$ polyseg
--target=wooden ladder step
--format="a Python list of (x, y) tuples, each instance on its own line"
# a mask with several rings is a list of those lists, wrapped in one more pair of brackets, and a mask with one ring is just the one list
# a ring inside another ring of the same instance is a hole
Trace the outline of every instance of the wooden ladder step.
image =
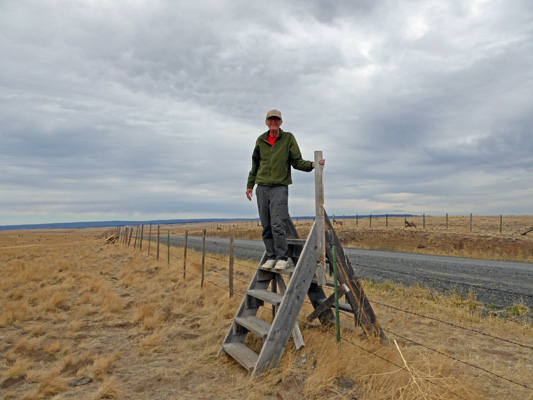
[(276, 293), (266, 290), (262, 289), (253, 289), (247, 291), (247, 294), (253, 297), (267, 302), (276, 306), (280, 305), (283, 298), (284, 297), (280, 294)]
[(235, 322), (245, 328), (259, 336), (263, 339), (266, 339), (270, 330), (271, 324), (253, 315), (242, 317), (236, 317)]
[(302, 246), (306, 243), (306, 239), (292, 238), (286, 238), (287, 244), (294, 245), (298, 245)]
[[(340, 302), (339, 300), (339, 310), (340, 310), (347, 312), (352, 313), (354, 312), (350, 304), (345, 302)], [(317, 300), (317, 303), (320, 304), (324, 303), (325, 299), (321, 299)], [(332, 308), (336, 307), (333, 304)]]
[(259, 355), (242, 343), (236, 342), (238, 343), (231, 343), (223, 344), (222, 349), (228, 354), (232, 357), (238, 362), (245, 368), (249, 371), (252, 371), (255, 367)]

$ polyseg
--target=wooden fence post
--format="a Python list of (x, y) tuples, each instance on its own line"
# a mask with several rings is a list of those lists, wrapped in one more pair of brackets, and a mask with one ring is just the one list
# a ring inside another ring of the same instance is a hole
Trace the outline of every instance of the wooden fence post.
[(143, 231), (144, 225), (141, 225), (140, 241), (139, 249), (142, 251), (142, 245), (143, 235)]
[(423, 229), (427, 228), (426, 227), (426, 224), (425, 213), (423, 213)]
[(470, 232), (472, 232), (472, 213), (470, 213)]
[(160, 225), (158, 225), (157, 236), (157, 255), (156, 259), (159, 260), (160, 248)]
[(499, 231), (501, 235), (502, 232), (502, 215), (500, 215), (500, 226)]
[(369, 227), (372, 227), (372, 214), (370, 214), (369, 217)]
[(447, 230), (449, 225), (448, 222), (448, 213), (446, 213), (446, 228)]
[(356, 214), (356, 226), (358, 226), (358, 214)]
[(167, 264), (169, 267), (170, 263), (170, 234), (168, 229), (167, 231)]
[(150, 224), (149, 232), (148, 243), (148, 255), (150, 254), (150, 250), (151, 238), (152, 237), (151, 232), (152, 228), (152, 224)]
[(132, 227), (130, 231), (129, 239), (128, 242), (128, 246), (131, 246), (131, 241), (133, 233), (134, 228)]
[(386, 227), (388, 227), (388, 214), (386, 214)]
[(233, 233), (231, 233), (230, 240), (230, 244), (229, 265), (229, 296), (232, 297), (234, 293), (233, 284), (234, 263), (234, 237)]
[(134, 249), (136, 248), (138, 235), (139, 229), (139, 225), (138, 227), (137, 225), (136, 230), (134, 245)]
[(206, 247), (205, 243), (206, 239), (206, 230), (204, 227), (203, 231), (202, 242), (202, 261), (201, 280), (201, 287), (203, 287), (204, 280), (205, 274), (205, 257)]
[(184, 256), (183, 273), (183, 277), (185, 280), (186, 274), (186, 267), (187, 253), (188, 235), (188, 230), (185, 231), (184, 248)]

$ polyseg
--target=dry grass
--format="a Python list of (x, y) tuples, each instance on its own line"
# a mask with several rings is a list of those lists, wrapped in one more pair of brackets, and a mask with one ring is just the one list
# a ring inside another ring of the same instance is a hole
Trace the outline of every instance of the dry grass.
[[(441, 296), (425, 288), (404, 288), (392, 285), (365, 283), (365, 287), (382, 325), (391, 339), (397, 338), (400, 351), (394, 345), (384, 346), (362, 337), (360, 329), (347, 329), (354, 324), (352, 316), (342, 315), (344, 341), (338, 346), (332, 329), (313, 323), (300, 323), (307, 347), (298, 352), (290, 341), (280, 367), (251, 382), (244, 370), (231, 359), (217, 356), (222, 341), (256, 266), (243, 260), (236, 263), (236, 296), (229, 298), (226, 286), (227, 260), (219, 257), (207, 257), (207, 280), (202, 289), (199, 281), (200, 256), (189, 250), (186, 280), (182, 276), (181, 249), (174, 249), (170, 269), (166, 260), (156, 261), (153, 256), (119, 244), (105, 245), (98, 230), (0, 232), (0, 256), (2, 280), (0, 285), (0, 393), (7, 399), (189, 399), (289, 399), (306, 397), (312, 399), (442, 399), (533, 398), (531, 391), (498, 379), (397, 337), (395, 333), (531, 386), (532, 350), (393, 310), (384, 305), (404, 308), (522, 343), (531, 343), (532, 326), (510, 320), (483, 318), (471, 304), (476, 300)], [(74, 387), (67, 384), (86, 375), (93, 382)], [(299, 319), (304, 320), (311, 307), (306, 303)], [(263, 317), (268, 320), (271, 310), (263, 310)]]

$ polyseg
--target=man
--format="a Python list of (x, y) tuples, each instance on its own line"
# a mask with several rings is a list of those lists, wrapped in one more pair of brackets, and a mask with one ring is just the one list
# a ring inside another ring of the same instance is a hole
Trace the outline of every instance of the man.
[[(288, 185), (292, 184), (291, 175), (291, 166), (296, 169), (309, 172), (315, 168), (315, 162), (303, 160), (297, 143), (292, 133), (284, 131), (280, 128), (283, 122), (281, 112), (275, 109), (268, 112), (266, 116), (266, 124), (269, 130), (260, 135), (256, 142), (252, 157), (252, 167), (248, 177), (246, 196), (251, 201), (254, 187), (257, 183), (256, 193), (260, 219), (263, 227), (262, 236), (266, 249), (267, 260), (260, 268), (267, 269), (285, 270), (288, 266), (288, 247), (286, 239), (287, 221), (289, 217), (288, 208)], [(324, 167), (325, 159), (320, 159), (319, 164)]]

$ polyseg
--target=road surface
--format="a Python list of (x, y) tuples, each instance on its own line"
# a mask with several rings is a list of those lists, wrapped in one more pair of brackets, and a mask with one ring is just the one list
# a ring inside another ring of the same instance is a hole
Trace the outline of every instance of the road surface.
[[(510, 262), (429, 255), (345, 248), (346, 253), (358, 276), (378, 282), (388, 281), (409, 286), (417, 283), (445, 293), (455, 289), (465, 296), (472, 287), (475, 291), (477, 300), (487, 305), (493, 304), (497, 309), (508, 307), (523, 300), (524, 304), (533, 309), (533, 263)], [(236, 239), (234, 246), (235, 258), (250, 259), (259, 262), (264, 250), (262, 241)], [(210, 253), (229, 254), (229, 239), (221, 238), (206, 238), (206, 250)], [(200, 251), (202, 247), (202, 237), (190, 237), (188, 239), (188, 247)], [(172, 246), (183, 247), (185, 237), (175, 236), (170, 238)]]

